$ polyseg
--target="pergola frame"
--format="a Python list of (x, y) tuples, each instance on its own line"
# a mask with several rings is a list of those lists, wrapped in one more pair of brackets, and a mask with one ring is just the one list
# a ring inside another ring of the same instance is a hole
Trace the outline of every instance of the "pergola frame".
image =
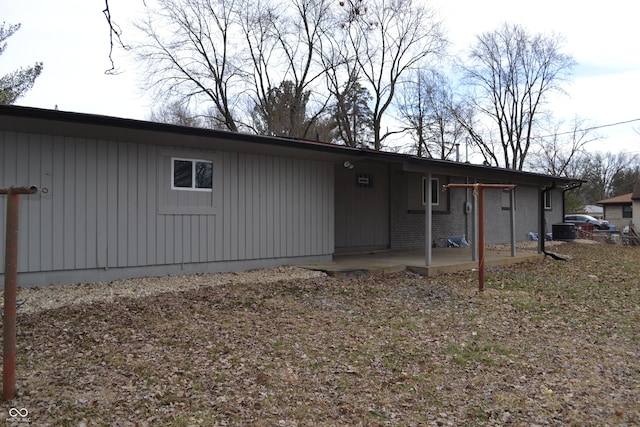
[[(474, 212), (477, 212), (477, 218), (478, 226), (474, 228), (478, 234), (477, 248), (478, 247), (479, 292), (483, 292), (485, 287), (484, 260), (485, 243), (484, 222), (484, 189), (512, 189), (510, 197), (511, 215), (510, 214), (511, 255), (515, 257), (515, 216), (514, 197), (513, 190), (518, 186), (511, 184), (487, 184), (475, 183), (473, 184), (450, 184), (443, 186), (445, 189), (454, 188), (472, 188), (474, 196)], [(425, 203), (425, 265), (430, 267), (432, 260), (431, 244), (432, 224), (432, 215), (431, 202)], [(427, 200), (431, 201), (431, 185), (427, 186)], [(431, 174), (427, 174), (427, 182), (431, 182)], [(475, 240), (472, 244), (476, 245)]]

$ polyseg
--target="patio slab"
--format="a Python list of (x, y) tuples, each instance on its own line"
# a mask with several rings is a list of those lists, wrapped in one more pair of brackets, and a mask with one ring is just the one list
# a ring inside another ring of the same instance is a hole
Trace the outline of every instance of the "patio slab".
[[(425, 250), (401, 251), (387, 251), (334, 255), (332, 263), (302, 265), (302, 267), (318, 271), (322, 271), (332, 276), (343, 277), (360, 277), (368, 275), (381, 275), (408, 270), (429, 277), (441, 274), (478, 269), (478, 261), (473, 261), (471, 248), (433, 248), (432, 253), (432, 262), (430, 266), (425, 265)], [(485, 250), (485, 267), (493, 267), (525, 262), (532, 262), (540, 259), (545, 255), (532, 252), (516, 252), (515, 258), (511, 256), (511, 250)]]

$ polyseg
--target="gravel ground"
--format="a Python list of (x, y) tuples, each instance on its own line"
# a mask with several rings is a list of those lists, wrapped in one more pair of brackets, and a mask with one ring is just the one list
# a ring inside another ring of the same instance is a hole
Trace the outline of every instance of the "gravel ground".
[[(17, 297), (17, 313), (32, 313), (72, 305), (76, 305), (101, 301), (111, 302), (120, 297), (135, 298), (141, 298), (168, 292), (196, 290), (201, 288), (233, 283), (271, 283), (283, 280), (292, 280), (319, 277), (326, 275), (324, 273), (291, 266), (285, 266), (271, 269), (259, 269), (241, 272), (202, 274), (165, 276), (161, 277), (147, 277), (131, 279), (124, 279), (111, 282), (105, 282), (68, 285), (55, 285), (38, 288), (20, 288)], [(538, 242), (517, 242), (517, 250), (522, 251), (537, 251)], [(504, 250), (509, 249), (511, 245), (488, 245), (487, 250)], [(552, 241), (546, 243), (547, 248), (557, 247), (565, 242)], [(578, 243), (596, 243), (587, 239)], [(5, 302), (0, 298), (0, 308)]]
[[(159, 277), (147, 277), (106, 282), (69, 285), (55, 285), (39, 288), (19, 288), (17, 298), (17, 314), (35, 313), (65, 306), (77, 305), (96, 302), (112, 302), (117, 298), (142, 298), (169, 292), (194, 290), (233, 283), (239, 284), (256, 283), (270, 283), (285, 280), (303, 279), (324, 276), (324, 273), (291, 266), (285, 266), (271, 269), (261, 269), (239, 272), (208, 274), (178, 275)], [(3, 307), (4, 301), (0, 301), (0, 307)]]

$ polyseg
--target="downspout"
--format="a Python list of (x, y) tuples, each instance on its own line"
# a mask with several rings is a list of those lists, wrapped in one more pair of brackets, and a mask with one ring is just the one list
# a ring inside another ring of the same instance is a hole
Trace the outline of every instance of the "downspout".
[[(539, 207), (539, 234), (538, 232), (539, 240), (539, 253), (542, 253), (546, 255), (550, 255), (545, 251), (545, 242), (546, 238), (545, 227), (546, 223), (545, 206), (545, 195), (550, 191), (556, 187), (555, 180), (550, 187), (542, 187), (540, 200)], [(563, 207), (563, 216), (564, 214), (564, 205)]]
[[(551, 187), (543, 187), (541, 192), (540, 209), (539, 239), (539, 252), (551, 256), (548, 252), (545, 251), (545, 231), (544, 227), (546, 223), (544, 200), (545, 200), (545, 194), (555, 188), (557, 187), (554, 181)], [(562, 217), (564, 220), (565, 212), (565, 195), (567, 191), (573, 190), (582, 186), (582, 182), (578, 182), (566, 187), (563, 189), (562, 208)]]
[(516, 257), (516, 238), (515, 236), (516, 232), (515, 201), (515, 189), (511, 189), (509, 192), (510, 202), (510, 231), (511, 257)]
[(388, 237), (387, 235), (388, 242), (387, 249), (393, 249), (393, 229), (392, 224), (394, 223), (393, 219), (392, 198), (392, 194), (394, 191), (393, 187), (392, 172), (391, 164), (387, 164), (387, 171), (388, 174), (387, 179), (388, 190), (387, 199), (388, 221)]

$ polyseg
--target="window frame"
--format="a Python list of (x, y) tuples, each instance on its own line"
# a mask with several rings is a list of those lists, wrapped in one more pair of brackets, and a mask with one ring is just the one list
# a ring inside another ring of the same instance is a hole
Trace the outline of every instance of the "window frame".
[(544, 195), (544, 201), (543, 199), (544, 209), (547, 210), (552, 210), (552, 191), (550, 190), (543, 193)]
[(513, 192), (513, 206), (514, 210), (517, 210), (517, 187), (512, 189), (503, 189), (501, 195), (502, 210), (507, 211), (511, 211), (511, 192)]
[[(172, 156), (170, 160), (170, 166), (171, 170), (170, 175), (170, 190), (183, 191), (208, 192), (213, 192), (213, 161), (211, 160), (200, 159), (184, 157), (176, 157)], [(192, 176), (191, 174), (192, 182), (192, 187), (179, 187), (175, 186), (175, 161), (186, 161), (191, 162), (192, 166)], [(196, 163), (205, 163), (211, 165), (211, 187), (196, 187)]]
[[(439, 178), (435, 178), (431, 177), (431, 206), (438, 206), (440, 203), (440, 193), (438, 190), (440, 187), (439, 182)], [(427, 192), (426, 181), (426, 177), (422, 176), (422, 205), (426, 207)], [(433, 200), (435, 196), (435, 201)], [(434, 186), (435, 183), (435, 188)]]
[(622, 217), (623, 219), (632, 218), (633, 216), (633, 209), (632, 205), (622, 205)]

